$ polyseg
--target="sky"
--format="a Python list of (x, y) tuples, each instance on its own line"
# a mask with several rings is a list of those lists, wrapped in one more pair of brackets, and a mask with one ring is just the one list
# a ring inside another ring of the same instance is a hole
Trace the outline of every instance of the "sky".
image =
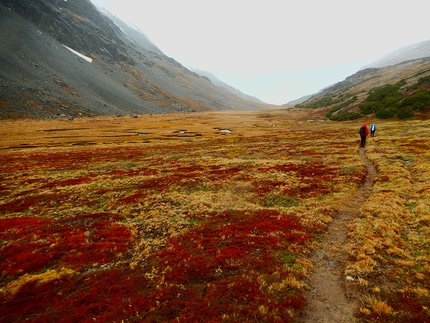
[(186, 67), (209, 71), (222, 81), (267, 103), (282, 104), (316, 92), (327, 86), (341, 81), (358, 71), (362, 67), (399, 48), (430, 39), (430, 30), (428, 26), (428, 0), (394, 1), (390, 0), (203, 0), (91, 0), (94, 4), (102, 6), (121, 19), (132, 22), (138, 26), (160, 50)]

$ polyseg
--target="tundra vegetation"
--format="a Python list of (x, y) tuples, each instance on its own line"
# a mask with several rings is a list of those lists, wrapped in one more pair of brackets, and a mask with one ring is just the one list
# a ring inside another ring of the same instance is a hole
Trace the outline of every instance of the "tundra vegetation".
[[(401, 120), (411, 119), (423, 113), (428, 113), (430, 105), (430, 87), (429, 62), (425, 67), (415, 72), (403, 75), (400, 81), (398, 77), (390, 82), (386, 81), (381, 83), (370, 83), (380, 78), (388, 79), (382, 74), (377, 77), (371, 75), (356, 84), (350, 84), (346, 85), (342, 88), (322, 94), (295, 106), (298, 108), (315, 108), (327, 107), (326, 117), (333, 121), (337, 121), (354, 120), (366, 116), (373, 115), (379, 119), (389, 119), (395, 117)], [(360, 84), (367, 84), (367, 88), (363, 88)]]
[[(320, 122), (307, 120), (315, 110), (297, 109), (271, 112), (204, 113), (129, 117), (105, 117), (42, 121), (38, 120), (4, 121), (0, 124), (0, 301), (0, 322), (138, 322), (294, 322), (305, 301), (306, 279), (313, 267), (310, 257), (319, 245), (334, 215), (360, 188), (366, 177), (366, 170), (357, 154), (359, 139), (357, 122)], [(370, 197), (357, 212), (349, 231), (343, 276), (354, 281), (361, 294), (357, 317), (364, 322), (430, 322), (430, 228), (430, 125), (428, 120), (394, 121), (378, 121), (378, 135), (368, 140), (366, 155), (375, 165), (378, 172)]]

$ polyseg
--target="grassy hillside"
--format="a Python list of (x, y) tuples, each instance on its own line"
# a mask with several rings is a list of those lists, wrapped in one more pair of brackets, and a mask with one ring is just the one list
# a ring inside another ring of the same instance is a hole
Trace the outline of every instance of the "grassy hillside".
[[(315, 265), (310, 258), (322, 241), (334, 216), (359, 190), (366, 177), (366, 170), (357, 154), (359, 122), (310, 122), (309, 110), (294, 111), (207, 113), (116, 118), (112, 117), (43, 121), (29, 120), (0, 123), (0, 193), (0, 320), (6, 322), (76, 321), (123, 322), (294, 322), (306, 302), (306, 280)], [(355, 214), (344, 251), (347, 260), (340, 275), (354, 284), (361, 294), (357, 317), (366, 322), (429, 322), (429, 244), (430, 200), (429, 121), (379, 121), (377, 137), (369, 138), (365, 153), (378, 169), (370, 197)]]
[(354, 120), (367, 115), (371, 115), (379, 119), (389, 119), (395, 117), (399, 119), (410, 119), (416, 115), (427, 114), (430, 109), (430, 59), (427, 58), (404, 62), (398, 65), (381, 68), (371, 68), (360, 71), (340, 82), (320, 92), (301, 104), (294, 106), (298, 108), (325, 108), (325, 118), (334, 121)]

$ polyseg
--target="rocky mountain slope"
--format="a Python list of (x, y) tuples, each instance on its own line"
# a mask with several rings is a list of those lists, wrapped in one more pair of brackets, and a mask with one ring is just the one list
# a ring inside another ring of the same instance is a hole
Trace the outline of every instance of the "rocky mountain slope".
[(271, 107), (257, 100), (248, 100), (212, 83), (208, 78), (199, 76), (164, 54), (141, 33), (111, 16), (101, 14), (89, 0), (62, 1), (54, 0), (0, 0), (0, 64), (0, 118), (47, 118), (55, 116), (72, 117), (83, 115), (90, 116), (112, 114), (167, 113), (218, 110), (253, 110)]

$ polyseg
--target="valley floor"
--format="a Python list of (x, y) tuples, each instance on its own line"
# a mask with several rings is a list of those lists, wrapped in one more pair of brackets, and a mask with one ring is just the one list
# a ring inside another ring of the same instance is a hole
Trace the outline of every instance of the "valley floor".
[(76, 119), (1, 121), (0, 126), (0, 291), (0, 322), (72, 321), (123, 322), (239, 322), (430, 322), (429, 266), (430, 206), (430, 122), (415, 120), (405, 122), (376, 120), (379, 129), (375, 137), (369, 137), (366, 149), (359, 149), (358, 129), (362, 121), (341, 123), (321, 121), (315, 109), (259, 112), (203, 113), (130, 117), (108, 117)]

